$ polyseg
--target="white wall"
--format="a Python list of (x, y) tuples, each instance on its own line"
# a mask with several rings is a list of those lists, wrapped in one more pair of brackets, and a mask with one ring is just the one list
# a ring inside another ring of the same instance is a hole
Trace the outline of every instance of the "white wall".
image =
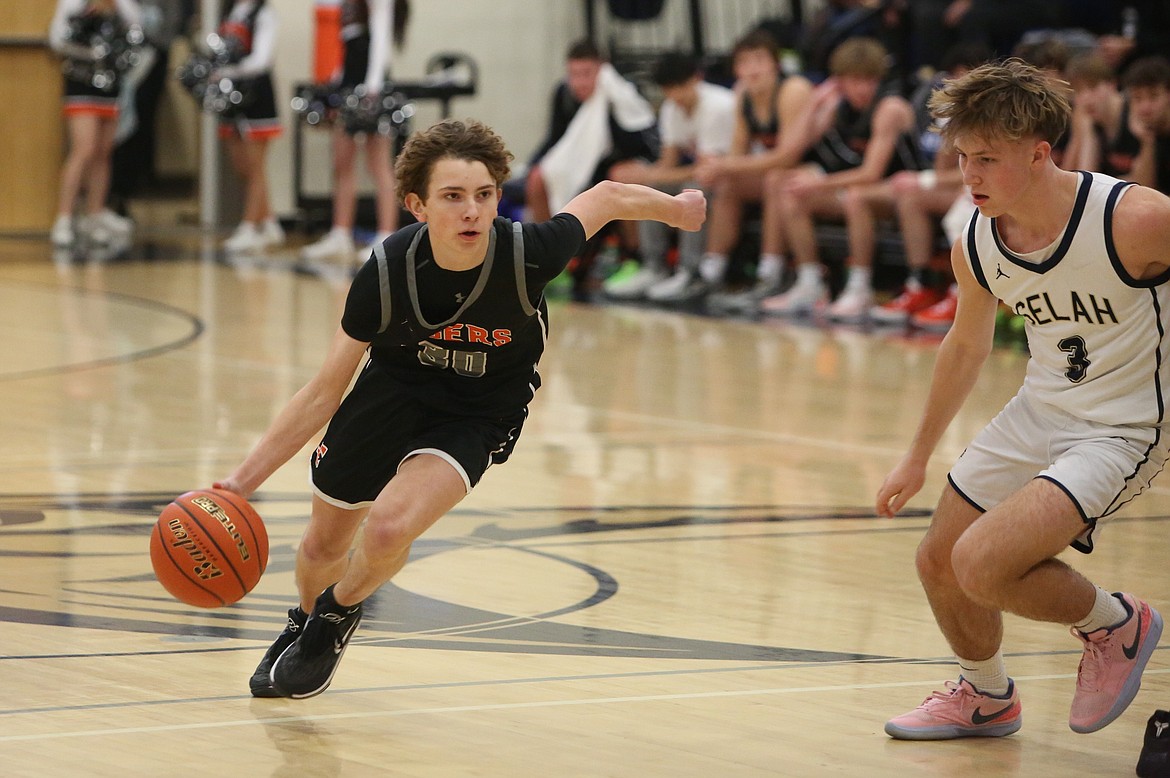
[[(480, 78), (477, 96), (452, 101), (452, 116), (478, 118), (499, 132), (519, 162), (526, 159), (542, 137), (547, 122), (551, 90), (563, 74), (563, 56), (569, 44), (586, 33), (585, 21), (581, 0), (413, 0), (405, 44), (395, 55), (392, 70), (395, 79), (412, 80), (423, 76), (427, 60), (438, 51), (462, 51), (479, 64)], [(270, 0), (270, 5), (280, 13), (281, 30), (275, 74), (286, 131), (269, 153), (269, 177), (275, 212), (286, 215), (294, 209), (292, 123), (294, 117), (288, 104), (294, 84), (312, 79), (314, 6), (312, 0)], [(306, 191), (314, 193), (328, 190), (329, 166), (327, 132), (313, 131), (306, 136)], [(440, 117), (436, 102), (420, 102), (415, 127), (425, 127)]]

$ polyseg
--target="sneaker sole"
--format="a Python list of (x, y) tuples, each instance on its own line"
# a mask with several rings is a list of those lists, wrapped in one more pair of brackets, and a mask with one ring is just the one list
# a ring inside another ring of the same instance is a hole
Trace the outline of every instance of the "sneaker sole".
[(803, 307), (785, 310), (780, 310), (768, 309), (761, 306), (760, 313), (765, 316), (779, 318), (810, 318), (814, 316), (815, 312), (815, 307)]
[(989, 725), (978, 727), (964, 727), (957, 725), (953, 725), (925, 728), (914, 728), (902, 727), (891, 721), (887, 722), (884, 729), (887, 735), (895, 739), (919, 741), (942, 740), (978, 737), (1003, 737), (1017, 732), (1022, 727), (1022, 716), (1012, 721), (994, 725)]
[[(278, 665), (292, 645), (281, 654), (274, 663), (269, 675), (269, 681), (276, 695), (296, 699), (306, 699), (320, 694), (327, 690), (338, 668), (350, 642), (348, 637), (340, 651), (330, 673), (321, 686), (312, 691), (301, 693), (285, 693), (276, 682), (275, 677)], [(361, 617), (359, 616), (349, 634), (351, 638), (361, 621)]]
[(284, 696), (272, 686), (270, 682), (267, 682), (262, 685), (250, 685), (251, 696), (258, 698), (280, 698)]
[(879, 313), (872, 310), (869, 314), (870, 320), (876, 324), (895, 326), (904, 326), (910, 323), (910, 315), (904, 315), (885, 313)]
[(1151, 625), (1137, 657), (1134, 665), (1114, 704), (1104, 717), (1089, 725), (1079, 725), (1069, 722), (1070, 729), (1079, 734), (1087, 734), (1098, 731), (1114, 721), (1127, 709), (1140, 689), (1142, 674), (1157, 645), (1163, 630), (1163, 619), (1156, 610), (1151, 609)]

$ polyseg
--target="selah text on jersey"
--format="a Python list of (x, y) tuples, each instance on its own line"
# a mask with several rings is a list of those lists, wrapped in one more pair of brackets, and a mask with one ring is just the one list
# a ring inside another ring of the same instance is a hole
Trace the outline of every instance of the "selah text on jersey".
[(523, 224), (498, 216), (494, 221), (484, 262), (468, 271), (449, 271), (438, 266), (433, 258), (426, 224), (414, 224), (401, 229), (375, 249), (374, 255), (359, 271), (349, 291), (341, 326), (350, 337), (370, 343), (371, 367), (385, 370), (398, 385), (426, 404), (456, 415), (505, 417), (524, 408), (540, 384), (537, 366), (546, 344), (548, 315), (542, 290), (579, 250), (586, 236), (575, 216), (563, 213), (542, 224)]
[(1071, 217), (1050, 256), (1034, 262), (1012, 253), (1001, 240), (994, 220), (975, 213), (965, 233), (964, 251), (977, 281), (1025, 319), (1030, 356), (1022, 392), (1078, 417), (1105, 425), (1146, 426), (1166, 424), (1169, 343), (1165, 319), (1170, 303), (1170, 271), (1154, 279), (1140, 280), (1130, 277), (1120, 261), (1112, 241), (1113, 210), (1131, 184), (1103, 175), (1083, 171)]

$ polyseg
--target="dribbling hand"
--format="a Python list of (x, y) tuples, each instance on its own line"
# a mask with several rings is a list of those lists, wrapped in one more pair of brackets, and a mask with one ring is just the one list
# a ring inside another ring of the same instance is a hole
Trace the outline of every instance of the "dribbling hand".
[(245, 498), (249, 496), (241, 486), (237, 482), (230, 478), (217, 481), (212, 484), (212, 488), (229, 491), (239, 495)]

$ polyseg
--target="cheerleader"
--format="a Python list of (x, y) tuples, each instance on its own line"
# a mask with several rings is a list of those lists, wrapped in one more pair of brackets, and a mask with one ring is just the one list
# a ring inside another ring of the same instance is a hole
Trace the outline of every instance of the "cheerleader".
[[(61, 173), (58, 213), (49, 235), (54, 247), (69, 248), (79, 233), (84, 234), (94, 243), (104, 245), (129, 240), (132, 225), (130, 221), (105, 208), (117, 122), (118, 74), (112, 70), (112, 78), (97, 74), (90, 67), (107, 56), (102, 47), (71, 39), (71, 26), (80, 23), (95, 29), (103, 22), (112, 22), (117, 30), (141, 23), (141, 10), (136, 0), (59, 0), (48, 34), (50, 44), (54, 51), (79, 65), (66, 71), (63, 109), (70, 147)], [(79, 195), (84, 188), (83, 218), (75, 225), (73, 215)], [(88, 72), (91, 77), (83, 78), (81, 74)]]
[(246, 96), (243, 105), (224, 114), (219, 129), (219, 136), (225, 143), (233, 167), (244, 183), (243, 220), (222, 246), (229, 252), (255, 251), (284, 243), (285, 235), (271, 209), (267, 185), (266, 160), (269, 143), (281, 134), (271, 73), (274, 59), (278, 25), (277, 16), (264, 0), (227, 0), (219, 32), (229, 48), (241, 55), (239, 60), (212, 73), (211, 81), (230, 78)]
[[(408, 0), (343, 0), (341, 37), (344, 48), (344, 58), (339, 86), (343, 89), (364, 85), (367, 94), (381, 95), (392, 56), (391, 30), (394, 44), (401, 45), (409, 11)], [(302, 249), (302, 258), (313, 265), (338, 256), (352, 262), (355, 252), (352, 232), (355, 220), (357, 189), (355, 165), (359, 136), (338, 125), (333, 132), (333, 175), (334, 179), (332, 228), (324, 237)], [(363, 141), (368, 169), (376, 189), (377, 233), (372, 243), (356, 252), (357, 260), (365, 262), (374, 246), (381, 244), (398, 226), (398, 210), (393, 172), (393, 138), (376, 132), (366, 132)]]

